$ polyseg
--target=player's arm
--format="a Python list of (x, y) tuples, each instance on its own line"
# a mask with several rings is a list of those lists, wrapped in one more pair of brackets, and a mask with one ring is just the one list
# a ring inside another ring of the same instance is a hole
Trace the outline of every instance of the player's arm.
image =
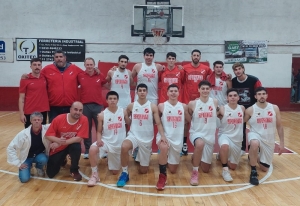
[(258, 88), (258, 87), (262, 87), (262, 84), (260, 80), (258, 78), (254, 86), (254, 90)]
[(245, 122), (249, 122), (247, 121), (251, 118), (253, 111), (253, 107), (252, 106), (250, 107), (245, 110), (244, 121)]
[(131, 76), (133, 77), (131, 78), (135, 78), (138, 74), (138, 73), (141, 68), (141, 64), (139, 63), (137, 64), (135, 64), (132, 70)]
[(164, 108), (164, 104), (162, 103), (161, 102), (158, 106), (159, 117), (162, 117), (163, 112)]
[(23, 124), (24, 123), (26, 122), (26, 118), (24, 114), (24, 107), (25, 97), (25, 93), (20, 93), (19, 96), (19, 102), (18, 107), (19, 105), (20, 120)]
[(163, 66), (160, 64), (155, 64), (156, 66), (157, 71), (159, 72), (164, 71), (164, 66)]
[(129, 69), (128, 72), (130, 80), (130, 86), (136, 86), (136, 81), (135, 83), (132, 75), (132, 73)]
[(276, 126), (280, 142), (279, 155), (281, 155), (284, 149), (284, 131), (281, 121), (281, 116), (280, 111), (277, 105), (275, 105), (273, 106), (276, 114)]
[(127, 110), (127, 109), (122, 110), (124, 111), (124, 116), (125, 124), (129, 126), (131, 125), (131, 120), (128, 115)]
[[(132, 116), (133, 103), (130, 103), (127, 107), (126, 109), (128, 117), (131, 117)], [(133, 118), (131, 118), (131, 119), (132, 119)]]
[(221, 121), (224, 115), (225, 110), (224, 106), (220, 106), (219, 111), (219, 113), (217, 117), (218, 117)]
[(113, 73), (115, 71), (109, 70), (105, 79), (106, 79), (107, 82), (110, 83), (112, 79)]
[(161, 136), (161, 140), (159, 141), (163, 142), (167, 144), (167, 138), (165, 136), (164, 130), (162, 125), (160, 117), (159, 118), (159, 113), (158, 108), (155, 104), (151, 103), (151, 107), (153, 114), (154, 120), (157, 126), (158, 130), (158, 132), (159, 132)]
[(229, 79), (226, 80), (227, 88), (227, 89), (231, 89), (232, 87), (232, 82), (231, 77), (229, 81)]
[(97, 120), (98, 120), (97, 131), (96, 135), (97, 139), (97, 145), (98, 147), (102, 147), (104, 144), (102, 140), (103, 124), (104, 115), (103, 110), (99, 115), (98, 113)]
[(218, 104), (218, 100), (217, 99), (213, 99), (216, 110), (217, 117), (218, 115), (219, 117), (220, 108)]
[(194, 101), (190, 101), (188, 104), (188, 112), (190, 115), (192, 120), (192, 116), (195, 108), (195, 101), (193, 100)]
[(188, 111), (188, 105), (184, 104), (183, 103), (184, 113), (185, 119), (185, 123), (187, 123), (191, 122), (191, 116), (189, 112)]

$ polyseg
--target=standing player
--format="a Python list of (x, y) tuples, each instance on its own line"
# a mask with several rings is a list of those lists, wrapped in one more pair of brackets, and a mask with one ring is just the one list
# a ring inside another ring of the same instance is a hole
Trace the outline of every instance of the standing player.
[(118, 59), (118, 68), (115, 69), (117, 70), (109, 70), (107, 75), (106, 80), (111, 83), (111, 87), (110, 90), (113, 91), (117, 92), (119, 95), (118, 106), (124, 108), (125, 110), (130, 103), (131, 103), (131, 99), (130, 86), (133, 86), (134, 82), (132, 77), (132, 73), (130, 70), (126, 69), (129, 59), (126, 55), (120, 55)]
[[(239, 104), (244, 106), (245, 108), (246, 109), (254, 104), (256, 101), (254, 94), (255, 89), (262, 86), (261, 82), (260, 81), (257, 77), (251, 75), (245, 74), (245, 68), (243, 64), (238, 62), (238, 63), (233, 64), (232, 68), (234, 73), (236, 77), (232, 79), (232, 87), (238, 89), (239, 94), (240, 98), (239, 100)], [(244, 123), (243, 130), (243, 140), (241, 150), (241, 155), (245, 155), (246, 145), (246, 123)]]
[(30, 116), (33, 112), (37, 111), (41, 112), (43, 116), (43, 120), (42, 124), (46, 124), (47, 118), (47, 111), (49, 111), (49, 104), (47, 92), (47, 85), (46, 80), (44, 76), (40, 74), (42, 67), (42, 61), (38, 58), (33, 58), (30, 62), (30, 67), (32, 72), (28, 74), (28, 79), (20, 79), (19, 96), (19, 105), (20, 119), (23, 124), (24, 122), (25, 128), (31, 126)]
[(190, 134), (190, 141), (194, 146), (194, 153), (192, 157), (192, 161), (193, 169), (190, 181), (191, 185), (195, 186), (199, 184), (198, 179), (198, 174), (199, 164), (201, 167), (203, 172), (207, 173), (209, 171), (212, 159), (215, 140), (216, 124), (217, 120), (218, 106), (218, 101), (209, 97), (209, 94), (211, 89), (211, 85), (208, 81), (204, 80), (199, 83), (198, 90), (200, 94), (200, 98), (189, 102), (188, 107), (189, 112), (192, 117), (191, 123)]
[(245, 110), (244, 106), (238, 104), (239, 97), (237, 89), (231, 89), (227, 90), (227, 98), (228, 104), (220, 107), (219, 115), (221, 118), (221, 123), (218, 134), (218, 143), (220, 147), (220, 151), (218, 155), (217, 154), (217, 159), (220, 159), (222, 164), (223, 169), (222, 172), (222, 176), (225, 181), (233, 181), (228, 168), (235, 170), (239, 162), (240, 156), (240, 150), (242, 142), (243, 130), (243, 119)]
[(154, 136), (153, 119), (157, 125), (157, 127), (162, 139), (166, 139), (159, 115), (158, 108), (156, 105), (147, 100), (147, 84), (139, 84), (137, 87), (138, 100), (130, 104), (127, 108), (127, 113), (131, 116), (132, 122), (128, 135), (122, 144), (121, 151), (121, 160), (122, 172), (117, 183), (117, 186), (121, 187), (125, 186), (127, 181), (129, 180), (128, 167), (128, 160), (129, 162), (128, 153), (129, 151), (139, 147), (136, 157), (136, 161), (140, 162), (139, 173), (143, 174), (147, 173), (149, 165), (151, 155), (151, 151), (152, 143)]
[(84, 65), (86, 69), (85, 72), (78, 74), (78, 81), (81, 86), (81, 101), (83, 104), (83, 114), (88, 118), (89, 126), (89, 137), (84, 139), (85, 150), (84, 159), (88, 159), (89, 149), (92, 143), (92, 122), (94, 121), (95, 125), (98, 125), (97, 115), (100, 113), (103, 108), (102, 89), (102, 85), (107, 82), (103, 74), (98, 74), (95, 70), (95, 62), (93, 58), (87, 57), (84, 62)]
[[(147, 98), (150, 102), (155, 104), (156, 106), (158, 102), (158, 72), (163, 70), (163, 66), (159, 64), (155, 64), (153, 61), (155, 52), (152, 48), (147, 48), (143, 51), (145, 63), (138, 63), (133, 67), (132, 74), (132, 78), (135, 78), (137, 75), (137, 85), (141, 84), (142, 83), (146, 84), (148, 88), (148, 93)], [(136, 93), (135, 100), (135, 101), (138, 99), (138, 95)]]
[[(212, 74), (212, 70), (207, 66), (203, 64), (200, 63), (201, 56), (201, 52), (196, 49), (191, 52), (191, 57), (192, 61), (191, 64), (184, 65), (185, 78), (184, 82), (183, 93), (183, 103), (187, 104), (191, 101), (197, 99), (200, 95), (197, 88), (199, 84), (202, 80), (206, 80), (208, 75)], [(186, 125), (185, 128), (184, 142), (182, 150), (182, 155), (188, 155), (187, 140), (188, 125)]]
[(280, 156), (284, 149), (284, 131), (281, 122), (280, 110), (279, 110), (278, 106), (267, 102), (267, 96), (268, 98), (267, 90), (263, 87), (258, 87), (255, 91), (255, 98), (257, 101), (254, 105), (246, 109), (245, 114), (245, 123), (247, 120), (251, 127), (248, 135), (248, 143), (250, 144), (249, 157), (251, 169), (250, 179), (250, 183), (254, 185), (258, 185), (259, 183), (257, 176), (256, 163), (259, 162), (260, 167), (262, 171), (267, 172), (272, 162), (275, 145), (275, 127), (277, 130), (280, 141), (279, 154)]
[(174, 84), (178, 86), (179, 90), (179, 94), (178, 100), (182, 103), (182, 94), (180, 94), (182, 90), (184, 79), (184, 70), (180, 69), (176, 66), (176, 53), (172, 52), (168, 52), (166, 56), (167, 68), (163, 71), (159, 72), (159, 81), (161, 85), (160, 93), (159, 98), (159, 103), (163, 103), (169, 99), (167, 95), (169, 85)]
[(171, 173), (175, 173), (179, 164), (180, 160), (180, 153), (182, 148), (183, 142), (182, 135), (183, 137), (185, 120), (190, 121), (190, 116), (188, 113), (188, 109), (186, 105), (178, 101), (179, 91), (179, 87), (174, 84), (170, 84), (167, 89), (168, 100), (158, 105), (159, 112), (161, 116), (161, 119), (165, 133), (166, 139), (158, 133), (157, 135), (156, 142), (160, 151), (158, 156), (159, 168), (160, 172), (158, 181), (156, 187), (159, 190), (163, 190), (165, 186), (167, 179), (167, 174), (166, 170), (167, 165)]
[(88, 186), (95, 186), (100, 180), (98, 173), (97, 163), (98, 157), (103, 157), (107, 152), (108, 164), (108, 168), (115, 176), (118, 172), (121, 167), (120, 160), (121, 146), (123, 141), (126, 137), (126, 132), (125, 123), (129, 126), (131, 121), (128, 117), (126, 110), (122, 109), (123, 108), (117, 106), (119, 97), (118, 93), (114, 91), (109, 91), (106, 96), (106, 100), (108, 104), (108, 106), (104, 111), (99, 114), (98, 119), (97, 141), (92, 144), (89, 155), (92, 172), (91, 177), (88, 182)]
[(227, 105), (227, 95), (226, 93), (228, 89), (232, 88), (232, 83), (231, 79), (228, 79), (226, 74), (224, 71), (224, 66), (223, 68), (224, 63), (221, 61), (215, 61), (213, 64), (213, 73), (207, 77), (207, 80), (211, 83), (212, 87), (212, 89), (210, 93), (210, 97), (218, 100), (219, 105), (224, 106), (226, 103)]

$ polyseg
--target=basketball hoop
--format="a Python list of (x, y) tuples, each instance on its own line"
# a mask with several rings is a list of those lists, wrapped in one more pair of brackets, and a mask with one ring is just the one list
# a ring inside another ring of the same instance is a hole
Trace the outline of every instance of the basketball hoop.
[(161, 28), (152, 28), (151, 31), (153, 35), (154, 39), (154, 44), (156, 45), (165, 43), (163, 41), (163, 36), (165, 32), (165, 29)]

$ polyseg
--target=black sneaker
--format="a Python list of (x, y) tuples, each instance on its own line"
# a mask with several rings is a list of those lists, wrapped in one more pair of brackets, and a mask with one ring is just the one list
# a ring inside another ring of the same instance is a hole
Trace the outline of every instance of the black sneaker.
[(257, 171), (255, 170), (251, 170), (250, 179), (250, 184), (255, 185), (259, 185), (259, 181), (257, 177), (258, 177)]
[(181, 154), (185, 156), (189, 155), (188, 154), (188, 148), (187, 143), (183, 143), (182, 151)]

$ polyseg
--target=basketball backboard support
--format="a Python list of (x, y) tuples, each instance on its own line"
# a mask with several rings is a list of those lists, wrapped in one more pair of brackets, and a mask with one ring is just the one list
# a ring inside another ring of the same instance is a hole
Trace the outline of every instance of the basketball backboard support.
[(184, 37), (185, 31), (183, 20), (184, 14), (184, 6), (163, 5), (133, 5), (133, 22), (131, 26), (131, 36), (153, 37), (153, 33), (152, 30), (157, 28), (165, 30), (163, 37)]

